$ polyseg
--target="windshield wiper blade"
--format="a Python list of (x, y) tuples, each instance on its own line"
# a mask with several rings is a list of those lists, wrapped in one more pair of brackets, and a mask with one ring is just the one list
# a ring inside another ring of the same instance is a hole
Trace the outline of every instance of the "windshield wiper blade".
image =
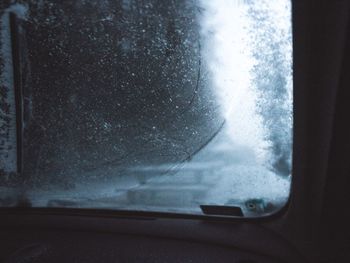
[(23, 101), (22, 78), (22, 64), (21, 52), (20, 29), (19, 20), (16, 14), (10, 11), (9, 16), (10, 31), (11, 36), (12, 56), (13, 71), (14, 89), (15, 98), (16, 118), (17, 147), (17, 173), (21, 173), (23, 166), (23, 130)]
[(226, 216), (244, 217), (243, 213), (242, 209), (238, 206), (230, 206), (210, 205), (200, 205), (201, 211), (202, 209), (203, 214), (207, 215)]

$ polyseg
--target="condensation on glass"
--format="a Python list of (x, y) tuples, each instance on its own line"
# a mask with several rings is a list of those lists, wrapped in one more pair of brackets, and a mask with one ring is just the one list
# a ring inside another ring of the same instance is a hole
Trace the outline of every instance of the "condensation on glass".
[(0, 3), (0, 206), (5, 207), (25, 204), (34, 207), (74, 207), (201, 214), (200, 205), (239, 206), (245, 216), (259, 216), (275, 212), (285, 204), (289, 195), (292, 161), (292, 127), (293, 121), (291, 4), (289, 0), (129, 0), (25, 1), (14, 4), (9, 0)]

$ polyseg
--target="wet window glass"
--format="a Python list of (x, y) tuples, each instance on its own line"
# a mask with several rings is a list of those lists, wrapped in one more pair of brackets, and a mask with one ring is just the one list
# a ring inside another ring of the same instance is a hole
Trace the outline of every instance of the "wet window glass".
[(287, 201), (291, 182), (293, 113), (291, 5), (290, 0), (137, 0), (17, 1), (3, 0), (0, 5), (0, 207), (22, 206), (87, 208), (242, 216), (262, 216), (279, 210)]

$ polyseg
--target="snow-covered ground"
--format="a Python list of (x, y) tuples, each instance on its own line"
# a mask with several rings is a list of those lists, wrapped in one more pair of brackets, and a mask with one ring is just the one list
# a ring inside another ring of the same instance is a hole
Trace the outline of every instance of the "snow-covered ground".
[(31, 200), (33, 206), (40, 207), (50, 206), (55, 207), (73, 207), (88, 208), (92, 207), (101, 208), (152, 211), (184, 213), (201, 213), (199, 205), (236, 205), (241, 206), (246, 215), (258, 216), (262, 213), (253, 213), (247, 210), (245, 203), (250, 200), (260, 200), (266, 204), (271, 203), (274, 208), (271, 212), (278, 209), (285, 204), (289, 196), (290, 178), (277, 176), (265, 167), (254, 164), (253, 159), (255, 154), (232, 144), (227, 144), (227, 135), (224, 128), (211, 143), (189, 161), (178, 165), (165, 164), (161, 166), (134, 167), (125, 170), (125, 176), (116, 178), (114, 182), (86, 183), (80, 182), (74, 189), (61, 190), (46, 190), (33, 189), (25, 192), (26, 197)]

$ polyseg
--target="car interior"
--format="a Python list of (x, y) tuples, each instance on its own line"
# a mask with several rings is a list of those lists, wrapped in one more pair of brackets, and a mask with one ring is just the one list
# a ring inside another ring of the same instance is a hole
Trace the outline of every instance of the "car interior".
[[(166, 210), (158, 211), (135, 209), (111, 209), (107, 206), (96, 209), (94, 204), (83, 202), (78, 205), (69, 201), (52, 199), (48, 206), (34, 205), (26, 196), (19, 193), (16, 200), (0, 199), (0, 262), (230, 262), (243, 263), (278, 262), (300, 263), (304, 262), (327, 263), (350, 262), (350, 214), (347, 209), (347, 203), (350, 199), (350, 166), (347, 159), (350, 155), (350, 128), (349, 124), (350, 98), (350, 2), (346, 0), (291, 0), (293, 61), (293, 134), (290, 195), (281, 207), (263, 215), (250, 214), (236, 206), (216, 206), (209, 203), (194, 213), (175, 213)], [(51, 159), (52, 148), (46, 148), (48, 159), (52, 166), (45, 166), (45, 162), (37, 166), (33, 165), (38, 154), (37, 149), (22, 138), (17, 132), (17, 147), (22, 144), (26, 146), (17, 159), (17, 169), (21, 183), (33, 184), (46, 179), (41, 175), (49, 172), (59, 175), (65, 166), (76, 170), (74, 160), (62, 158), (58, 161)], [(45, 85), (57, 82), (56, 76), (69, 75), (64, 68), (58, 68), (60, 57), (56, 56), (46, 72), (41, 61), (45, 60), (42, 49), (34, 51), (30, 69), (37, 74), (47, 74)], [(16, 71), (13, 77), (15, 86), (27, 80), (24, 76), (28, 67), (18, 62), (24, 51), (14, 52), (17, 46), (23, 45), (22, 26), (17, 26), (17, 33), (12, 34), (13, 64), (21, 69)], [(200, 121), (189, 124), (174, 120), (175, 125), (196, 129), (209, 138), (218, 131), (223, 123), (222, 118), (212, 124), (193, 113), (191, 117)], [(192, 159), (197, 152), (204, 145), (189, 133), (187, 137), (196, 148), (188, 148), (191, 152), (188, 156), (180, 150), (163, 157), (162, 161), (167, 162)], [(37, 99), (43, 101), (43, 120), (54, 111), (47, 107), (59, 96), (54, 92), (44, 94), (36, 93)], [(44, 144), (49, 144), (50, 139), (61, 144), (59, 136), (45, 137), (33, 128), (27, 129), (25, 135)], [(138, 152), (152, 144), (143, 144), (134, 133), (125, 132), (126, 141), (135, 140)], [(31, 2), (2, 0), (0, 4), (0, 15), (13, 4)], [(39, 179), (25, 178), (26, 173), (20, 174), (21, 170), (33, 171), (40, 168)], [(88, 155), (84, 169), (92, 169), (100, 163)], [(80, 146), (93, 152), (97, 146), (83, 139)], [(191, 72), (192, 64), (188, 64), (180, 74), (191, 74), (197, 77), (197, 71)], [(169, 39), (169, 45), (177, 46), (180, 40), (173, 34)], [(146, 93), (145, 106), (156, 102), (152, 95)], [(152, 118), (164, 108), (155, 107), (146, 118)], [(107, 141), (99, 144), (111, 153), (116, 154)], [(172, 1), (157, 1), (164, 3), (163, 10), (173, 10), (177, 7), (168, 7)], [(64, 128), (70, 124), (63, 122), (54, 127), (65, 134)], [(154, 151), (168, 149), (170, 144), (161, 145), (155, 144)], [(17, 122), (17, 131), (22, 129), (27, 117), (24, 111), (23, 122)], [(136, 200), (146, 200), (145, 196), (129, 193)], [(119, 114), (126, 124), (130, 116), (123, 112)], [(79, 41), (78, 32), (73, 32), (71, 36), (74, 41)], [(163, 51), (165, 57), (173, 56), (171, 49)], [(153, 67), (168, 67), (149, 63), (145, 71)], [(83, 115), (71, 118), (76, 122), (83, 121)], [(165, 123), (172, 115), (168, 115), (157, 120)], [(135, 1), (142, 6), (153, 1)], [(147, 162), (155, 162), (147, 151)], [(167, 32), (176, 31), (170, 22)], [(51, 30), (57, 35), (61, 32), (58, 27)], [(12, 28), (19, 22), (12, 17)], [(30, 107), (25, 102), (15, 107)], [(112, 160), (108, 156), (103, 160), (109, 164)], [(70, 189), (70, 183), (63, 183), (63, 187)], [(88, 76), (84, 75), (76, 78), (81, 81)], [(159, 74), (149, 78), (163, 78)], [(72, 110), (68, 104), (67, 115)], [(184, 52), (192, 52), (182, 46)], [(109, 96), (104, 93), (93, 96)], [(281, 168), (281, 174), (289, 172)], [(187, 110), (186, 105), (178, 111)], [(217, 111), (213, 110), (209, 114), (215, 115)], [(93, 63), (86, 58), (86, 64)], [(93, 8), (90, 15), (94, 19)], [(197, 58), (197, 53), (189, 54)], [(173, 72), (175, 68), (169, 68), (169, 72)], [(207, 107), (215, 109), (214, 104)], [(195, 39), (195, 34), (188, 34)], [(22, 95), (26, 100), (25, 90)], [(138, 70), (144, 66), (140, 63)], [(1, 178), (0, 187), (4, 184)], [(108, 67), (101, 69), (108, 71)]]

